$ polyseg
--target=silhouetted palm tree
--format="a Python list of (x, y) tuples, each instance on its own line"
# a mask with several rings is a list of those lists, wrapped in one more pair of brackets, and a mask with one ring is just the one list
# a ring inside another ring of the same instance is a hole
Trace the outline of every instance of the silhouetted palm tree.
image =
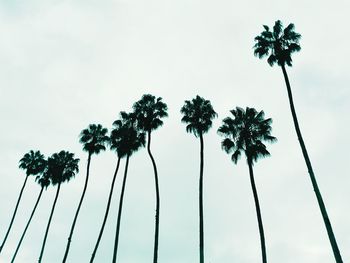
[(136, 125), (136, 117), (134, 113), (120, 112), (120, 119), (115, 121), (113, 124), (115, 128), (112, 130), (110, 138), (111, 140), (111, 148), (116, 150), (120, 158), (126, 157), (126, 162), (123, 181), (119, 204), (116, 232), (114, 248), (113, 259), (113, 263), (116, 262), (118, 246), (119, 236), (121, 217), (122, 212), (123, 200), (125, 189), (129, 159), (131, 155), (145, 145), (145, 133), (139, 130)]
[(291, 22), (284, 30), (280, 20), (276, 21), (272, 31), (271, 32), (268, 26), (264, 25), (264, 31), (259, 36), (255, 37), (256, 44), (254, 46), (254, 54), (260, 58), (268, 56), (267, 62), (272, 66), (277, 63), (281, 67), (286, 84), (290, 107), (296, 132), (307, 167), (314, 190), (322, 215), (335, 258), (337, 263), (343, 262), (338, 247), (326, 209), (325, 205), (316, 180), (308, 153), (300, 130), (296, 113), (293, 100), (291, 88), (285, 66), (292, 66), (292, 61), (291, 54), (300, 50), (299, 40), (302, 36), (294, 31), (295, 27)]
[(112, 198), (114, 187), (117, 173), (118, 173), (121, 158), (119, 155), (118, 158), (116, 168), (113, 177), (110, 189), (107, 205), (103, 221), (99, 234), (97, 241), (95, 245), (94, 250), (90, 259), (90, 263), (91, 263), (94, 261), (97, 250), (99, 246), (99, 244), (103, 234), (105, 225), (108, 217), (110, 206)]
[(61, 184), (72, 179), (79, 170), (78, 164), (80, 159), (74, 159), (74, 154), (67, 151), (60, 151), (59, 153), (55, 153), (50, 157), (48, 159), (48, 164), (47, 169), (44, 174), (50, 179), (52, 185), (58, 185), (55, 198), (53, 204), (51, 211), (46, 229), (45, 234), (43, 241), (39, 258), (39, 263), (41, 262), (43, 255), (50, 226), (50, 225), (55, 208), (57, 200), (59, 195)]
[(186, 100), (184, 105), (181, 109), (180, 112), (184, 115), (181, 121), (187, 124), (186, 131), (194, 134), (195, 136), (200, 138), (200, 167), (199, 190), (199, 226), (200, 224), (199, 232), (200, 240), (199, 245), (200, 263), (204, 263), (204, 234), (203, 211), (203, 179), (204, 157), (204, 149), (203, 134), (209, 131), (212, 125), (212, 121), (217, 115), (212, 106), (209, 100), (206, 100), (198, 95), (190, 101)]
[(11, 262), (14, 262), (22, 242), (25, 236), (27, 230), (31, 222), (32, 218), (41, 199), (44, 188), (45, 190), (50, 184), (50, 180), (47, 175), (39, 174), (35, 179), (41, 187), (40, 191), (33, 209), (29, 219), (23, 232), (20, 239), (13, 256)]
[(31, 175), (36, 175), (41, 174), (44, 170), (46, 165), (46, 161), (44, 155), (41, 154), (40, 151), (35, 151), (35, 153), (32, 149), (30, 152), (26, 153), (23, 157), (19, 162), (19, 168), (26, 170), (26, 176), (18, 198), (17, 201), (10, 223), (2, 243), (0, 247), (0, 254), (6, 242), (8, 236), (12, 227), (17, 211), (23, 192), (27, 182), (28, 177)]
[(257, 112), (254, 108), (248, 108), (244, 109), (237, 107), (236, 110), (230, 110), (234, 118), (228, 117), (223, 120), (223, 125), (218, 130), (219, 134), (226, 138), (222, 141), (222, 148), (228, 153), (232, 153), (231, 160), (236, 163), (244, 151), (249, 169), (250, 178), (256, 209), (257, 216), (260, 235), (262, 255), (262, 262), (266, 263), (267, 261), (263, 224), (261, 216), (259, 201), (254, 179), (253, 168), (253, 164), (261, 157), (269, 156), (270, 154), (263, 143), (265, 141), (273, 142), (277, 139), (271, 135), (271, 127), (272, 119), (264, 119), (264, 111)]
[(134, 111), (136, 115), (138, 126), (140, 129), (147, 133), (147, 147), (148, 153), (152, 162), (155, 177), (156, 199), (156, 205), (155, 228), (154, 248), (153, 261), (154, 263), (158, 262), (158, 249), (159, 227), (160, 201), (159, 185), (158, 180), (158, 176), (156, 164), (150, 148), (151, 142), (151, 132), (156, 129), (163, 125), (163, 121), (160, 119), (168, 116), (167, 111), (167, 105), (163, 102), (161, 97), (156, 98), (156, 97), (150, 94), (146, 94), (142, 96), (141, 100), (137, 101), (133, 106)]
[(69, 235), (63, 260), (63, 263), (66, 262), (69, 251), (71, 241), (77, 219), (82, 203), (84, 198), (88, 183), (90, 163), (92, 154), (98, 154), (106, 149), (105, 146), (108, 141), (109, 141), (109, 137), (106, 135), (108, 131), (105, 127), (104, 129), (101, 124), (90, 124), (88, 128), (83, 130), (80, 135), (80, 141), (83, 145), (83, 150), (88, 152), (88, 157), (86, 177), (84, 186), (83, 190), (78, 206), (77, 211), (76, 211)]

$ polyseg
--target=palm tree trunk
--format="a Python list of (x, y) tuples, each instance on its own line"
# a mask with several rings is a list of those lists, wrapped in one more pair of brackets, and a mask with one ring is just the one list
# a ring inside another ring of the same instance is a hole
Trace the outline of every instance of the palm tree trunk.
[(120, 198), (118, 213), (117, 223), (115, 240), (113, 258), (113, 263), (116, 263), (117, 254), (119, 237), (120, 226), (122, 210), (124, 194), (127, 176), (127, 173), (129, 161), (129, 155), (127, 155), (126, 163), (125, 168), (123, 181), (121, 193)]
[(42, 195), (44, 188), (45, 187), (41, 187), (41, 189), (37, 198), (37, 200), (31, 214), (29, 219), (23, 232), (19, 242), (17, 246), (14, 254), (12, 258), (11, 263), (14, 262), (15, 259), (19, 249), (23, 240), (27, 230), (29, 226), (33, 216), (35, 212)]
[(62, 263), (64, 263), (66, 262), (70, 247), (71, 241), (75, 226), (78, 216), (83, 200), (85, 195), (88, 183), (89, 176), (89, 172), (91, 159), (91, 154), (90, 151), (88, 155), (87, 170), (86, 177), (84, 186), (83, 190), (78, 206), (71, 228), (64, 256)]
[(204, 157), (204, 146), (203, 137), (202, 133), (199, 134), (200, 140), (200, 170), (199, 189), (199, 223), (200, 227), (199, 231), (200, 239), (200, 263), (204, 263), (204, 235), (203, 208), (203, 177)]
[(52, 219), (56, 204), (59, 195), (61, 184), (60, 182), (58, 185), (58, 187), (56, 193), (56, 194), (53, 205), (51, 211), (49, 219), (45, 233), (45, 235), (43, 241), (39, 258), (38, 262), (41, 263), (41, 262), (43, 255), (46, 243), (46, 241), (48, 234), (50, 226), (51, 221)]
[(29, 176), (30, 175), (26, 175), (24, 182), (22, 187), (16, 204), (15, 209), (12, 216), (10, 223), (10, 224), (7, 231), (3, 241), (0, 247), (0, 254), (5, 244), (10, 231), (12, 227), (12, 225), (14, 221), (17, 211), (22, 195), (23, 192), (26, 185), (27, 180)]
[(148, 135), (148, 143), (147, 147), (148, 153), (151, 159), (154, 170), (155, 179), (156, 195), (156, 206), (155, 225), (155, 231), (154, 246), (154, 250), (153, 263), (157, 263), (158, 261), (158, 249), (159, 229), (159, 224), (160, 204), (160, 196), (159, 189), (158, 176), (156, 164), (150, 149), (151, 139), (151, 133), (149, 130)]
[(302, 136), (299, 126), (296, 113), (295, 111), (291, 88), (286, 70), (284, 65), (281, 66), (287, 88), (288, 96), (291, 110), (295, 128), (300, 145), (303, 154), (308, 170), (312, 184), (321, 212), (324, 222), (328, 235), (332, 248), (335, 259), (337, 263), (343, 263), (340, 253), (336, 240), (335, 236), (333, 232), (331, 224), (322, 196), (318, 187), (317, 183), (307, 151)]
[(265, 239), (263, 225), (260, 208), (258, 196), (255, 184), (254, 176), (253, 172), (252, 161), (248, 160), (249, 171), (250, 175), (250, 180), (253, 193), (256, 210), (260, 236), (262, 255), (262, 261), (263, 263), (267, 263), (266, 248), (265, 243)]
[(109, 195), (106, 209), (103, 221), (96, 244), (90, 260), (90, 263), (92, 263), (94, 260), (102, 235), (104, 231), (105, 223), (106, 223), (109, 212), (109, 210), (112, 198), (114, 186), (116, 178), (117, 172), (118, 172), (121, 158), (119, 156), (117, 163), (112, 182)]

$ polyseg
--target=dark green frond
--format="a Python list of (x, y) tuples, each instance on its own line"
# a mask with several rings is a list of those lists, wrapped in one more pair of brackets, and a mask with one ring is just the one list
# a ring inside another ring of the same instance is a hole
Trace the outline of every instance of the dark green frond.
[(46, 188), (50, 185), (51, 181), (50, 183), (50, 178), (46, 175), (48, 174), (44, 174), (36, 176), (35, 181), (38, 182), (39, 185), (43, 188), (48, 189)]
[(292, 53), (300, 51), (299, 41), (302, 36), (294, 31), (294, 24), (290, 24), (284, 29), (281, 21), (277, 20), (273, 27), (273, 32), (269, 31), (269, 27), (263, 26), (265, 30), (258, 35), (254, 39), (255, 43), (254, 47), (254, 55), (261, 58), (268, 56), (267, 62), (272, 66), (277, 63), (280, 66), (289, 65), (287, 66), (292, 66), (292, 59), (291, 57)]
[(239, 150), (235, 150), (233, 154), (231, 155), (231, 159), (236, 165), (238, 161), (239, 160), (241, 155), (241, 151)]
[(273, 34), (275, 39), (278, 39), (279, 38), (283, 28), (282, 22), (279, 20), (278, 19), (275, 23), (274, 27), (273, 28)]
[(150, 131), (154, 130), (163, 125), (163, 121), (161, 119), (168, 116), (167, 109), (167, 105), (163, 102), (161, 97), (156, 98), (156, 97), (150, 94), (144, 94), (140, 100), (134, 103), (133, 108), (137, 121), (137, 126), (141, 129), (145, 131)]
[(277, 64), (277, 59), (275, 55), (271, 54), (268, 58), (267, 61), (270, 66), (273, 66), (276, 62)]
[(232, 151), (235, 147), (235, 143), (229, 138), (225, 138), (222, 142), (221, 144), (222, 148), (223, 149), (228, 153), (232, 152)]
[(197, 137), (201, 134), (208, 132), (212, 125), (212, 121), (217, 115), (212, 106), (210, 101), (203, 98), (197, 95), (196, 97), (190, 101), (186, 100), (183, 106), (180, 111), (183, 115), (181, 121), (187, 124), (186, 131), (192, 133)]
[(79, 168), (78, 166), (79, 160), (78, 158), (74, 158), (74, 154), (63, 150), (58, 153), (54, 153), (51, 157), (48, 158), (48, 165), (44, 175), (48, 177), (53, 185), (59, 184), (70, 180), (79, 172)]
[(97, 154), (106, 149), (106, 145), (108, 144), (109, 140), (109, 138), (107, 134), (108, 132), (107, 128), (103, 128), (101, 124), (90, 124), (87, 129), (82, 130), (80, 134), (80, 140), (79, 140), (83, 145), (83, 150), (88, 152), (91, 154)]
[(257, 111), (253, 108), (246, 107), (246, 109), (235, 107), (237, 108), (230, 111), (233, 117), (228, 117), (223, 120), (222, 126), (219, 127), (218, 131), (219, 135), (223, 136), (222, 147), (227, 153), (233, 152), (231, 157), (232, 161), (236, 163), (241, 155), (242, 152), (244, 152), (248, 160), (257, 161), (258, 159), (269, 155), (269, 153), (266, 149), (266, 147), (263, 143), (263, 141), (273, 142), (277, 139), (271, 135), (272, 127), (271, 129), (272, 118), (265, 119), (265, 115), (263, 111)]
[(110, 139), (110, 149), (115, 150), (120, 158), (127, 156), (131, 156), (135, 152), (145, 145), (145, 133), (137, 127), (136, 114), (130, 113), (120, 112), (120, 119), (113, 122), (114, 128), (111, 132)]
[(27, 153), (20, 159), (19, 164), (19, 168), (26, 170), (26, 175), (35, 175), (42, 174), (46, 168), (47, 162), (43, 154), (40, 153), (40, 151), (35, 151), (35, 152), (32, 150)]

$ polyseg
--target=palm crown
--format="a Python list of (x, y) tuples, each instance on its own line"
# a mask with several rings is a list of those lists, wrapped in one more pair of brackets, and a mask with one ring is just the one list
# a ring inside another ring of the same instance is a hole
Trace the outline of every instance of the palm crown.
[(133, 108), (136, 115), (137, 120), (137, 124), (139, 128), (145, 131), (150, 131), (154, 130), (163, 125), (161, 118), (168, 116), (167, 111), (167, 105), (163, 102), (161, 97), (156, 98), (156, 97), (150, 94), (144, 94), (140, 100), (133, 104)]
[(180, 112), (184, 115), (181, 121), (188, 124), (185, 131), (193, 133), (196, 137), (206, 132), (210, 129), (212, 125), (212, 121), (217, 115), (212, 106), (210, 101), (203, 98), (197, 95), (196, 97), (190, 101), (186, 100), (184, 105), (181, 109)]
[(48, 165), (47, 170), (46, 170), (44, 175), (48, 177), (53, 185), (59, 184), (63, 182), (68, 181), (79, 171), (78, 162), (79, 164), (79, 159), (74, 159), (74, 154), (67, 151), (60, 151), (59, 153), (55, 153), (50, 157), (48, 159)]
[(287, 27), (283, 29), (283, 26), (280, 20), (277, 20), (273, 28), (273, 31), (271, 32), (268, 26), (264, 25), (264, 31), (258, 36), (254, 38), (256, 42), (254, 46), (254, 55), (262, 58), (268, 56), (267, 62), (272, 66), (276, 63), (280, 66), (284, 66), (286, 63), (288, 66), (292, 66), (292, 61), (291, 54), (295, 52), (300, 51), (301, 47), (300, 48), (299, 41), (302, 36), (294, 31), (294, 24), (290, 23)]
[(257, 161), (258, 158), (270, 155), (262, 141), (267, 141), (272, 142), (277, 141), (275, 137), (271, 136), (271, 129), (272, 118), (264, 119), (264, 111), (257, 112), (254, 108), (247, 107), (245, 110), (236, 106), (236, 109), (230, 111), (234, 118), (228, 117), (223, 120), (223, 125), (218, 130), (219, 134), (226, 138), (222, 141), (222, 148), (228, 153), (232, 153), (231, 160), (236, 163), (240, 157), (243, 151), (246, 155), (247, 159), (253, 165), (253, 161)]
[(133, 113), (120, 112), (120, 119), (116, 120), (113, 124), (115, 128), (111, 131), (110, 142), (110, 148), (117, 151), (118, 156), (121, 158), (125, 156), (131, 156), (135, 152), (141, 147), (145, 145), (145, 133), (140, 131), (137, 127), (136, 120), (136, 115)]
[(44, 172), (47, 162), (45, 159), (44, 155), (39, 152), (41, 151), (35, 151), (35, 153), (32, 149), (30, 152), (26, 153), (23, 157), (19, 162), (19, 168), (26, 170), (26, 175), (36, 175)]
[(47, 188), (50, 184), (50, 178), (45, 174), (41, 175), (36, 176), (35, 181), (43, 188), (47, 189)]
[(82, 130), (80, 134), (80, 141), (83, 145), (83, 150), (87, 151), (90, 154), (98, 154), (102, 149), (102, 151), (106, 150), (105, 144), (109, 141), (109, 137), (106, 135), (108, 131), (107, 128), (103, 128), (101, 124), (90, 124), (87, 129)]

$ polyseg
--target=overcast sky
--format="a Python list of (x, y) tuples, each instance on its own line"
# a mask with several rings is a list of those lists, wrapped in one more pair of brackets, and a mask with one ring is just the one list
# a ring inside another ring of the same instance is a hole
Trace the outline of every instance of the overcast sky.
[[(124, 0), (116, 1), (0, 0), (0, 113), (1, 125), (0, 148), (0, 239), (4, 237), (25, 175), (24, 171), (18, 169), (18, 161), (29, 150), (39, 150), (47, 156), (64, 149), (75, 153), (80, 160), (80, 173), (70, 182), (62, 186), (48, 238), (43, 262), (61, 262), (70, 228), (83, 186), (86, 170), (87, 156), (78, 141), (79, 132), (91, 123), (100, 123), (109, 129), (121, 110), (129, 111), (133, 103), (147, 92), (162, 97), (169, 107), (169, 116), (162, 127), (153, 134), (152, 147), (159, 171), (161, 197), (159, 259), (161, 263), (198, 263), (198, 208), (199, 140), (186, 132), (179, 111), (184, 102), (198, 94), (211, 101), (218, 115), (205, 139), (204, 198), (205, 229), (205, 256), (208, 263), (244, 263), (261, 262), (259, 235), (247, 164), (243, 158), (236, 166), (220, 148), (221, 139), (216, 132), (223, 118), (236, 106), (254, 107), (273, 119), (273, 134), (279, 142), (268, 146), (272, 157), (259, 160), (254, 169), (264, 225), (269, 263), (334, 263), (332, 251), (294, 129), (282, 72), (253, 56), (254, 37), (262, 31), (262, 24), (272, 25), (279, 18), (286, 25), (292, 21), (300, 34), (302, 50), (293, 56), (293, 67), (288, 69), (301, 128), (344, 261), (350, 263), (350, 186), (349, 165), (350, 127), (349, 121), (350, 101), (348, 64), (350, 40), (348, 30), (350, 3), (344, 0), (326, 1), (291, 1), (255, 0), (244, 3), (225, 0), (212, 1), (204, 0)], [(146, 151), (142, 149), (131, 157), (122, 218), (118, 258), (121, 263), (150, 263), (153, 256), (155, 197), (153, 168)], [(88, 262), (101, 225), (117, 156), (108, 151), (92, 158), (91, 178), (72, 241), (68, 262)], [(43, 197), (15, 262), (24, 263), (37, 261), (56, 188), (49, 187)], [(9, 262), (40, 189), (31, 177), (26, 189), (11, 233), (0, 257), (0, 262)], [(124, 159), (118, 176), (109, 218), (95, 262), (111, 262)]]

